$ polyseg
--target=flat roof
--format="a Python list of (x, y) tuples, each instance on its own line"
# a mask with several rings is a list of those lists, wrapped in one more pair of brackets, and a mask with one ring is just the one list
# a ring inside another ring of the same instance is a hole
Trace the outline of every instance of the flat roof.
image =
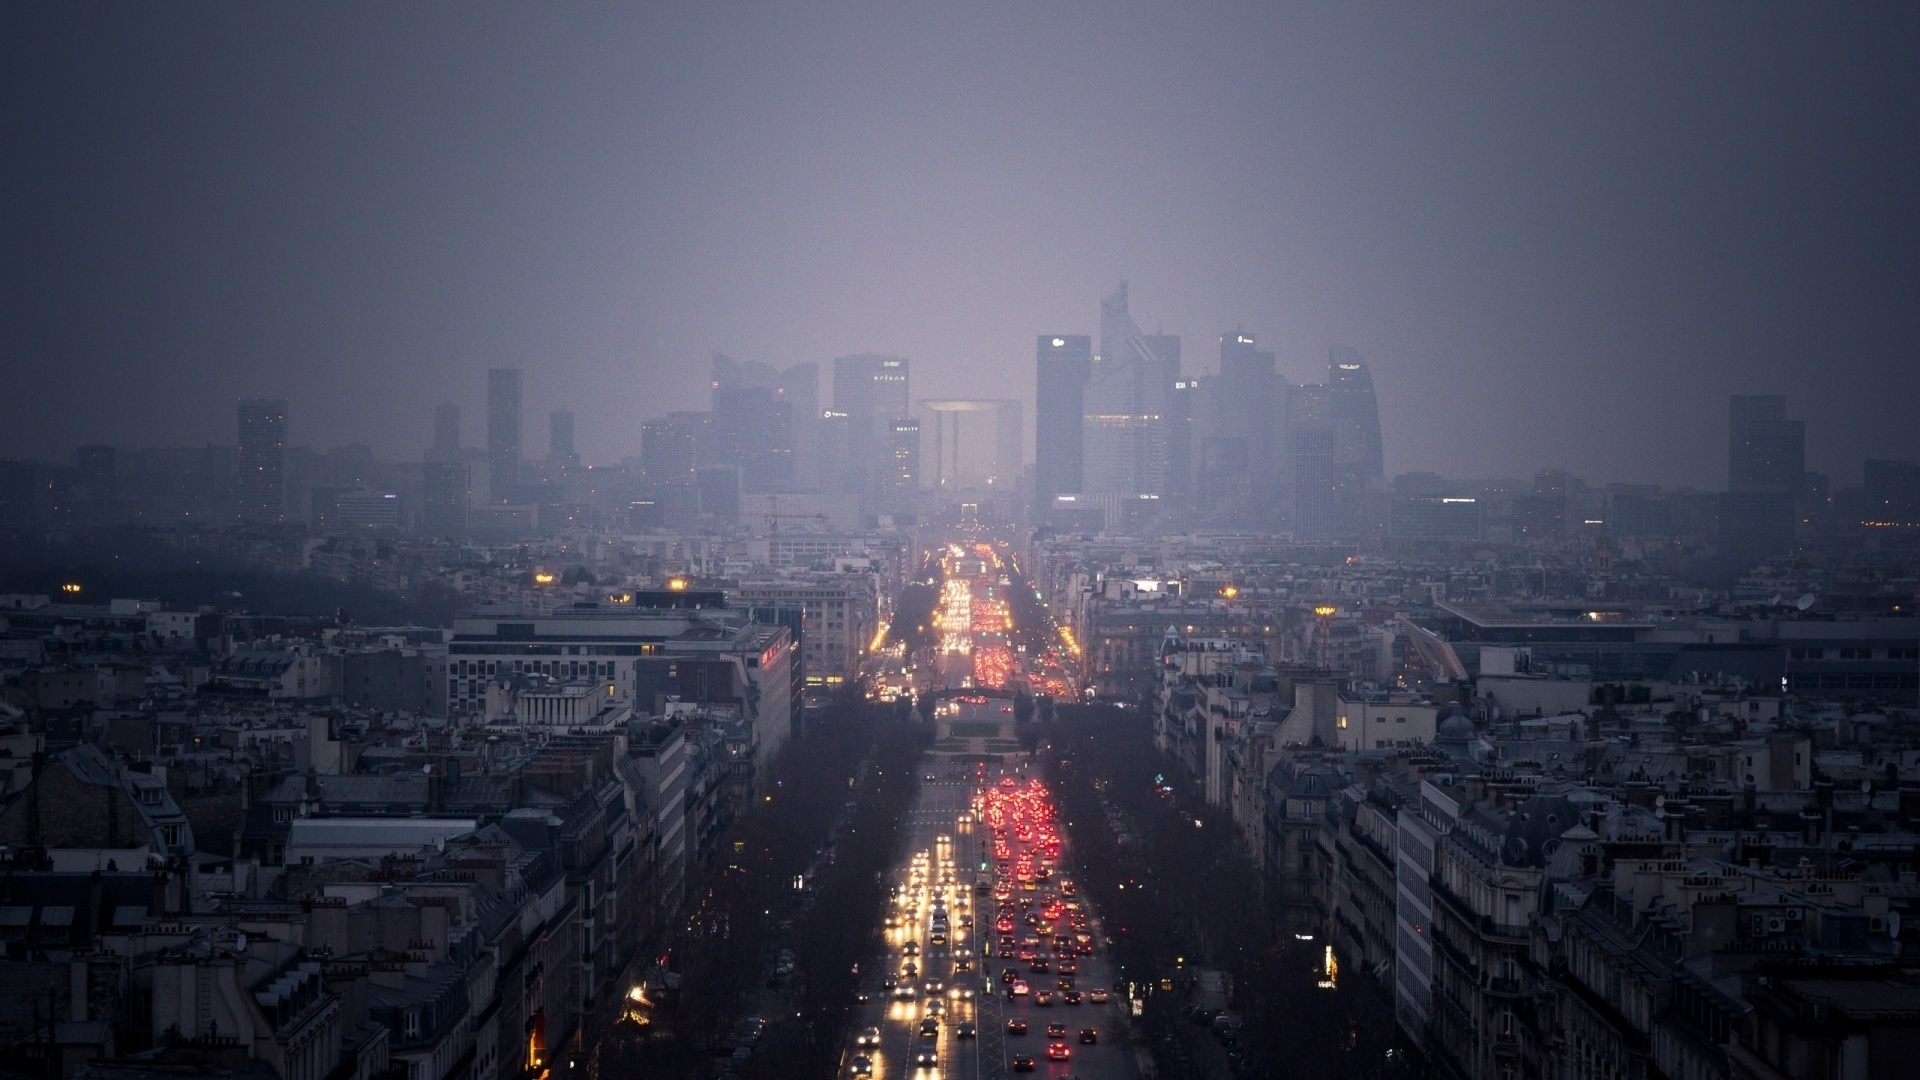
[(1483, 628), (1525, 628), (1549, 626), (1595, 626), (1615, 628), (1648, 629), (1655, 624), (1643, 619), (1629, 617), (1626, 611), (1605, 605), (1583, 606), (1575, 600), (1519, 610), (1505, 605), (1440, 601), (1436, 606), (1456, 617)]

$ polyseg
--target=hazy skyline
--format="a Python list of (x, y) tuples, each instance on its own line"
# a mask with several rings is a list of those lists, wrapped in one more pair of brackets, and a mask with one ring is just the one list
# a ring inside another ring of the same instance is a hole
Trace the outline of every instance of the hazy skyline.
[(1126, 276), (1142, 329), (1184, 334), (1188, 371), (1212, 371), (1222, 330), (1252, 330), (1291, 380), (1318, 379), (1334, 342), (1363, 352), (1378, 384), (1388, 474), (1515, 475), (1561, 465), (1589, 478), (1723, 485), (1728, 393), (1779, 392), (1808, 424), (1807, 467), (1856, 483), (1862, 456), (1920, 457), (1920, 64), (1920, 18), (1911, 11), (1769, 6), (1057, 5), (894, 8), (285, 7), (13, 6), (4, 19), (7, 267), (0, 326), (10, 391), (0, 397), (0, 453), (58, 458), (76, 445), (232, 442), (237, 398), (288, 398), (292, 441), (414, 458), (431, 442), (437, 401), (462, 405), (468, 443), (481, 442), (487, 368), (524, 367), (528, 431), (561, 405), (577, 412), (580, 454), (593, 463), (639, 452), (639, 423), (672, 408), (704, 408), (711, 350), (782, 366), (865, 351), (910, 357), (916, 397), (1019, 394), (1032, 410), (1034, 335), (1097, 330), (1099, 298)]

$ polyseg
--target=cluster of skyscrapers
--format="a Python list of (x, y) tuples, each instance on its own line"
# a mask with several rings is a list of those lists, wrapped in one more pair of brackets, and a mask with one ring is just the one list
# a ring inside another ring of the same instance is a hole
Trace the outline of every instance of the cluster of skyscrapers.
[(434, 412), (432, 442), (415, 461), (384, 462), (361, 443), (321, 451), (289, 442), (287, 401), (260, 397), (237, 402), (235, 442), (202, 447), (79, 446), (71, 466), (0, 460), (0, 516), (28, 528), (124, 523), (195, 528), (228, 522), (300, 525), (325, 533), (369, 530), (498, 540), (578, 529), (752, 524), (772, 529), (867, 528), (946, 520), (1050, 525), (1067, 531), (1140, 533), (1197, 527), (1267, 532), (1299, 539), (1535, 543), (1583, 538), (1708, 544), (1734, 559), (1769, 559), (1829, 533), (1905, 531), (1920, 522), (1920, 468), (1905, 460), (1866, 460), (1860, 486), (1838, 486), (1806, 466), (1806, 427), (1781, 396), (1738, 394), (1729, 399), (1726, 488), (1708, 492), (1620, 482), (1593, 488), (1561, 469), (1543, 469), (1532, 478), (1449, 479), (1416, 470), (1387, 480), (1376, 394), (1366, 360), (1349, 348), (1332, 347), (1319, 382), (1292, 384), (1252, 333), (1238, 327), (1219, 335), (1217, 359), (1186, 357), (1181, 336), (1140, 330), (1124, 283), (1101, 302), (1097, 334), (1045, 333), (1036, 338), (1034, 457), (1025, 457), (1024, 402), (1003, 398), (912, 398), (908, 359), (869, 353), (780, 367), (713, 354), (707, 408), (665, 413), (639, 424), (639, 455), (592, 466), (581, 461), (572, 411), (549, 412), (545, 456), (526, 452), (523, 371), (500, 367), (487, 372), (484, 442), (465, 446), (460, 406), (443, 402)]
[(1182, 340), (1176, 335), (1142, 333), (1131, 314), (1126, 284), (1102, 301), (1098, 352), (1087, 334), (1043, 334), (1037, 339), (1034, 516), (1067, 525), (1129, 525), (1175, 512), (1252, 525), (1289, 525), (1298, 536), (1335, 536), (1353, 533), (1360, 521), (1365, 493), (1379, 487), (1384, 474), (1381, 430), (1371, 377), (1361, 356), (1343, 347), (1332, 350), (1325, 383), (1292, 386), (1278, 379), (1273, 352), (1259, 350), (1253, 335), (1239, 329), (1220, 335), (1218, 372), (1187, 374), (1182, 369)]
[(642, 424), (640, 463), (647, 495), (663, 513), (695, 512), (729, 518), (751, 510), (751, 496), (810, 495), (854, 505), (869, 516), (905, 511), (920, 482), (920, 427), (909, 398), (910, 361), (894, 356), (863, 354), (833, 360), (830, 404), (822, 401), (819, 364), (807, 361), (782, 369), (715, 353), (709, 410), (671, 412)]

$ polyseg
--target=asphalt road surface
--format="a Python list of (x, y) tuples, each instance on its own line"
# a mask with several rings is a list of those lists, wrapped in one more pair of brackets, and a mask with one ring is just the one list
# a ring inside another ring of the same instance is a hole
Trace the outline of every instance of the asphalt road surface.
[[(917, 916), (885, 932), (889, 951), (862, 964), (862, 985), (872, 999), (859, 1009), (842, 1062), (841, 1076), (856, 1077), (856, 1058), (867, 1057), (874, 1077), (890, 1080), (1001, 1080), (1017, 1076), (1135, 1080), (1140, 1076), (1122, 1021), (1123, 1000), (1117, 995), (1106, 1005), (1064, 1005), (1052, 974), (1029, 974), (1021, 961), (982, 955), (983, 941), (991, 946), (996, 905), (990, 895), (975, 895), (972, 886), (992, 836), (986, 826), (962, 824), (978, 786), (972, 766), (930, 757), (922, 762), (922, 787), (907, 819), (906, 858), (892, 873), (904, 899), (894, 910), (917, 906)], [(1080, 958), (1075, 984), (1082, 993), (1115, 985), (1097, 911), (1089, 927), (1097, 947), (1092, 955)], [(1031, 995), (1012, 1002), (1005, 997), (1000, 974), (1008, 966), (1019, 970), (1035, 990), (1055, 990), (1051, 1007), (1035, 1006)], [(914, 994), (904, 998), (882, 992), (882, 978), (901, 981), (905, 961), (915, 961)], [(944, 905), (951, 940), (944, 948), (931, 941), (936, 898)], [(1064, 1042), (1072, 1056), (1066, 1062), (1049, 1062), (1045, 1055), (1049, 1042)], [(854, 1042), (869, 1027), (879, 1028), (880, 1046), (857, 1046)], [(1028, 1034), (1007, 1035), (1005, 1022), (1015, 1016), (1027, 1020)], [(935, 1036), (921, 1034), (936, 998), (940, 1001)], [(1023, 1054), (1035, 1060), (1033, 1073), (1014, 1073), (1013, 1060)], [(1026, 776), (1011, 766), (987, 770), (989, 784), (1003, 775)], [(1095, 1028), (1099, 1042), (1088, 1046), (1077, 1041), (1081, 1028)], [(1048, 1038), (1045, 1028), (1056, 1023), (1067, 1027), (1065, 1038)], [(925, 1050), (935, 1054), (936, 1065), (922, 1067), (915, 1059)], [(977, 1025), (971, 1038), (958, 1034), (966, 1021)], [(927, 992), (930, 980), (944, 984), (937, 993)]]

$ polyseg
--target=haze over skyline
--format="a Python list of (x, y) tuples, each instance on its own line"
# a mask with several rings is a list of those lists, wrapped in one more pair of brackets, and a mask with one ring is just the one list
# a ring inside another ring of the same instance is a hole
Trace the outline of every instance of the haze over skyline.
[(868, 351), (911, 357), (915, 397), (1020, 395), (1032, 408), (1034, 335), (1096, 330), (1100, 298), (1125, 276), (1142, 329), (1185, 335), (1188, 371), (1213, 370), (1221, 331), (1250, 329), (1292, 382), (1319, 378), (1334, 342), (1366, 355), (1378, 388), (1388, 471), (1511, 476), (1560, 465), (1586, 477), (1722, 486), (1728, 393), (1781, 392), (1808, 424), (1807, 467), (1855, 479), (1861, 457), (1919, 457), (1920, 297), (1920, 20), (1913, 13), (1736, 5), (1454, 9), (1210, 4), (1169, 8), (1036, 5), (908, 10), (131, 7), (9, 9), (4, 18), (7, 265), (0, 319), (11, 392), (0, 396), (0, 454), (63, 457), (75, 444), (232, 442), (234, 400), (258, 394), (289, 399), (293, 441), (414, 457), (431, 441), (434, 404), (457, 401), (477, 443), (489, 366), (523, 367), (528, 417), (570, 406), (588, 462), (639, 453), (639, 422), (665, 409), (703, 407), (711, 351), (783, 365)]

